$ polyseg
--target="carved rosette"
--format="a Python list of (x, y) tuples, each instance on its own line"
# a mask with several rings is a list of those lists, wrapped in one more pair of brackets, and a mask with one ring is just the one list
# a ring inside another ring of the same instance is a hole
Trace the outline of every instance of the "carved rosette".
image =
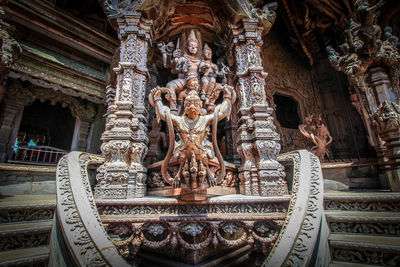
[(265, 79), (268, 75), (263, 70), (261, 57), (260, 53), (262, 44), (261, 34), (264, 28), (258, 26), (259, 19), (243, 19), (242, 24), (238, 27), (232, 29), (237, 75), (237, 89), (239, 93), (240, 102), (239, 119), (239, 126), (237, 139), (238, 147), (238, 152), (241, 157), (243, 163), (240, 169), (239, 177), (241, 181), (240, 192), (246, 195), (264, 196), (283, 195), (288, 193), (283, 166), (276, 160), (281, 148), (279, 142), (280, 138), (276, 131), (272, 115), (273, 109), (269, 107), (266, 96), (265, 87)]
[(118, 34), (121, 41), (120, 54), (120, 62), (114, 70), (117, 75), (115, 93), (110, 91), (109, 96), (114, 95), (114, 100), (109, 99), (106, 128), (102, 136), (103, 144), (101, 148), (106, 161), (98, 170), (97, 180), (98, 184), (95, 191), (96, 198), (129, 198), (144, 197), (145, 193), (146, 168), (144, 167), (143, 162), (148, 150), (147, 146), (149, 141), (146, 132), (146, 111), (144, 105), (146, 84), (149, 76), (147, 68), (147, 54), (152, 34), (152, 25), (135, 12), (121, 12), (117, 18)]

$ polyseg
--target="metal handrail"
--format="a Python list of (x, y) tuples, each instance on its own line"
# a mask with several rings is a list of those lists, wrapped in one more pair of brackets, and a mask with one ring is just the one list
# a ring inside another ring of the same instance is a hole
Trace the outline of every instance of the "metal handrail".
[(12, 159), (8, 161), (10, 162), (23, 163), (27, 164), (48, 165), (56, 165), (61, 158), (63, 156), (68, 153), (68, 151), (53, 147), (49, 146), (19, 146), (13, 154)]

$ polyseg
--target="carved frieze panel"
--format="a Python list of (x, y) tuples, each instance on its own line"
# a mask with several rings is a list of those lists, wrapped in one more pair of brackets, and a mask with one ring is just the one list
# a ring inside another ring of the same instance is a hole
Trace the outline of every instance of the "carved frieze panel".
[(74, 97), (67, 95), (59, 91), (54, 91), (51, 89), (44, 88), (32, 85), (28, 87), (24, 87), (20, 81), (13, 80), (10, 86), (7, 91), (7, 98), (17, 103), (22, 106), (26, 106), (32, 103), (36, 99), (40, 100), (41, 102), (48, 101), (53, 105), (60, 103), (64, 107), (68, 107), (71, 111), (72, 115), (79, 118), (83, 121), (89, 122), (94, 119), (97, 111), (94, 104), (84, 100), (78, 99)]
[(399, 251), (387, 251), (377, 250), (373, 248), (365, 248), (362, 250), (347, 248), (333, 247), (332, 252), (333, 259), (338, 261), (362, 264), (372, 264), (376, 265), (376, 264), (384, 266), (399, 266), (400, 262), (398, 255)]

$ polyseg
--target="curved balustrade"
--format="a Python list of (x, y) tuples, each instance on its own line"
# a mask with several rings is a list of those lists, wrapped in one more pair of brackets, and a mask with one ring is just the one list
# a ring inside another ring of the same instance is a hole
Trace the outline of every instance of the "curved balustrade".
[[(116, 266), (129, 266), (119, 254), (116, 248), (105, 231), (97, 211), (89, 181), (87, 168), (89, 164), (101, 163), (104, 159), (98, 156), (80, 152), (71, 152), (62, 158), (57, 167), (57, 175), (56, 179), (57, 193), (57, 218), (62, 230), (64, 241), (70, 249), (73, 259), (68, 259), (73, 261), (80, 266), (103, 266), (107, 265)], [(55, 255), (51, 255), (51, 266), (60, 266)], [(63, 253), (53, 246), (51, 249), (52, 254)], [(52, 245), (54, 240), (58, 238), (52, 235)]]
[(328, 266), (330, 259), (328, 244), (328, 229), (323, 212), (323, 181), (322, 172), (318, 158), (304, 149), (279, 155), (278, 161), (292, 164), (293, 168), (292, 197), (286, 219), (276, 243), (271, 252), (264, 263), (264, 266)]
[[(149, 223), (141, 222), (132, 222), (132, 227), (137, 225), (131, 239), (118, 242), (110, 238), (106, 231), (111, 225), (101, 219), (108, 207), (99, 202), (96, 206), (90, 186), (87, 168), (89, 164), (99, 164), (103, 161), (102, 157), (80, 152), (71, 152), (60, 160), (57, 170), (57, 219), (62, 232), (62, 238), (71, 251), (73, 261), (78, 265), (83, 266), (88, 265), (95, 266), (99, 265), (128, 266), (119, 248), (124, 245), (120, 242), (127, 242), (136, 246), (153, 247), (157, 248), (168, 243), (177, 243), (186, 248), (184, 240), (178, 237), (180, 230), (172, 231), (168, 224), (178, 227), (178, 222), (159, 222), (153, 221)], [(329, 251), (327, 245), (327, 229), (323, 214), (323, 185), (321, 168), (318, 159), (312, 154), (304, 150), (279, 155), (279, 161), (287, 167), (288, 173), (293, 173), (291, 200), (279, 234), (274, 237), (274, 244), (264, 262), (264, 266), (327, 266), (329, 262)], [(232, 247), (246, 243), (250, 244), (247, 239), (252, 236), (253, 243), (266, 240), (257, 240), (258, 236), (254, 235), (254, 229), (244, 233), (233, 244), (221, 236), (217, 226), (233, 228), (229, 222), (218, 222), (216, 217), (209, 222), (213, 229), (203, 243), (207, 246), (212, 243), (215, 247), (218, 243)], [(171, 232), (162, 243), (146, 239), (142, 231), (159, 233), (162, 227), (170, 228)], [(52, 247), (52, 266), (58, 265), (55, 255), (60, 254), (56, 245)], [(267, 203), (271, 198), (267, 197), (261, 202), (261, 197), (247, 197), (245, 199), (253, 198), (257, 200), (255, 203)], [(190, 244), (187, 250), (200, 249), (196, 244)], [(134, 204), (138, 206), (146, 206), (146, 201), (142, 200)], [(268, 218), (251, 224), (252, 225), (264, 224)], [(218, 201), (210, 200), (211, 205), (219, 205)], [(188, 221), (184, 225), (191, 228), (195, 227)], [(172, 200), (168, 200), (167, 206), (173, 205)], [(54, 233), (51, 240), (56, 240)], [(234, 220), (241, 220), (238, 218), (228, 218)], [(229, 202), (223, 205), (229, 207)], [(136, 215), (131, 218), (138, 219)]]

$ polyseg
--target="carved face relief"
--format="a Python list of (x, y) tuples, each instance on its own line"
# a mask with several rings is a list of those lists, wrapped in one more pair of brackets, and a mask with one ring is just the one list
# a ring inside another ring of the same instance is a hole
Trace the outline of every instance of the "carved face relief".
[(201, 102), (200, 98), (191, 98), (187, 97), (185, 101), (185, 106), (184, 113), (192, 120), (197, 118), (201, 113), (202, 102)]
[(186, 86), (189, 91), (193, 90), (198, 91), (199, 89), (199, 83), (197, 78), (192, 78), (187, 81), (187, 85)]
[(198, 43), (195, 41), (189, 41), (187, 45), (187, 52), (191, 55), (196, 55), (198, 46)]
[(208, 59), (207, 60), (211, 59), (212, 55), (212, 51), (209, 49), (204, 49), (203, 51), (203, 55), (204, 59)]

